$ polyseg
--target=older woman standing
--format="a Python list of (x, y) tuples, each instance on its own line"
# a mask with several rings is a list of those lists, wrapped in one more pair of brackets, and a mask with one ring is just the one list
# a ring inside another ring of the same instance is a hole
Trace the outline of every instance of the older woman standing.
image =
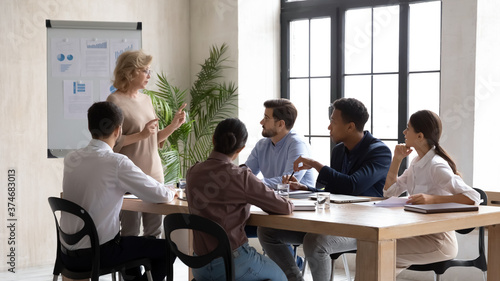
[[(158, 131), (158, 122), (150, 97), (139, 91), (146, 87), (151, 76), (150, 66), (152, 61), (152, 56), (140, 51), (126, 51), (118, 57), (114, 73), (114, 87), (118, 89), (106, 99), (122, 108), (124, 118), (122, 135), (117, 142), (113, 150), (128, 156), (145, 173), (160, 182), (164, 182), (163, 169), (159, 155), (158, 150), (170, 134), (181, 126), (185, 121), (185, 114), (183, 110), (186, 104), (180, 107), (170, 125)], [(162, 215), (142, 213), (127, 211), (122, 211), (121, 218), (122, 227), (121, 232), (122, 236), (139, 236), (141, 215), (143, 220), (143, 236), (157, 236), (161, 234)]]

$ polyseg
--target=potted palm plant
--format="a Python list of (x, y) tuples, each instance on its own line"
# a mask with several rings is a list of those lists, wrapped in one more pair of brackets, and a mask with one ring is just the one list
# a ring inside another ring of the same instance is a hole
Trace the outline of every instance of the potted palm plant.
[[(224, 82), (222, 74), (223, 70), (228, 68), (224, 63), (228, 60), (225, 55), (227, 48), (226, 43), (219, 46), (211, 46), (209, 56), (203, 63), (195, 81), (189, 91), (190, 99), (189, 105), (185, 110), (187, 114), (187, 121), (169, 137), (163, 147), (159, 151), (164, 167), (165, 183), (174, 183), (185, 176), (187, 169), (197, 161), (202, 161), (206, 159), (212, 150), (212, 135), (218, 123), (224, 119), (230, 117), (236, 108), (237, 94), (237, 86), (232, 82)], [(157, 90), (145, 90), (144, 92), (151, 97), (159, 120), (160, 129), (169, 124), (173, 117), (174, 112), (186, 101), (187, 90), (181, 90), (169, 83), (164, 73), (158, 73)]]

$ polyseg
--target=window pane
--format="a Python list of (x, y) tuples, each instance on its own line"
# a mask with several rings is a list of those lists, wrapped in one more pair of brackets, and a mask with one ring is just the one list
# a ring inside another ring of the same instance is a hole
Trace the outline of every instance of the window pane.
[(391, 151), (391, 155), (394, 155), (394, 151), (395, 147), (398, 143), (397, 141), (383, 141), (383, 143), (385, 143)]
[[(329, 137), (313, 137), (315, 138), (311, 138), (311, 149), (312, 159), (313, 159), (321, 163), (321, 164), (330, 166), (330, 159), (331, 151), (330, 146), (331, 148), (331, 142)], [(328, 134), (329, 136), (329, 130), (328, 132), (327, 130)]]
[(373, 70), (375, 73), (386, 72), (397, 72), (399, 67), (399, 6), (386, 6), (388, 7), (374, 8), (373, 11)]
[(440, 53), (441, 31), (441, 3), (440, 1), (415, 4), (410, 4), (409, 45), (409, 67), (410, 71), (435, 70), (440, 70)]
[(290, 77), (309, 77), (309, 20), (290, 21)]
[(290, 101), (294, 104), (298, 111), (298, 117), (295, 122), (294, 127), (298, 134), (302, 136), (309, 134), (309, 79), (291, 79), (290, 82)]
[(330, 76), (330, 67), (331, 61), (330, 57), (331, 51), (330, 44), (331, 46), (331, 22), (330, 18), (322, 18), (320, 19), (311, 19), (311, 24), (311, 76)]
[(327, 117), (328, 113), (328, 109), (330, 104), (330, 78), (317, 78), (315, 79), (311, 79), (311, 134), (316, 135), (328, 135), (329, 118)]
[(363, 76), (346, 76), (345, 81), (344, 96), (350, 98), (355, 98), (359, 100), (364, 104), (368, 111), (370, 115), (370, 117), (367, 122), (364, 129), (367, 130), (372, 131), (371, 124), (372, 113), (371, 112), (371, 76), (365, 75)]
[(427, 109), (439, 114), (440, 83), (440, 73), (425, 73), (421, 74), (409, 74), (409, 116), (418, 110)]
[(355, 9), (346, 11), (345, 16), (345, 51), (344, 55), (345, 59), (345, 74), (358, 73), (371, 73), (371, 32), (372, 26), (371, 22), (372, 16), (372, 8), (367, 9)]
[(375, 137), (387, 139), (397, 139), (398, 133), (398, 75), (394, 75), (375, 75), (373, 79), (373, 128), (372, 132)]

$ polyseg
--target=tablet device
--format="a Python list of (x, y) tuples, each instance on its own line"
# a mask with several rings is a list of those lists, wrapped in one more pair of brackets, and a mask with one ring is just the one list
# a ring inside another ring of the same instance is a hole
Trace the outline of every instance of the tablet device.
[(433, 204), (411, 205), (405, 205), (404, 208), (405, 211), (409, 211), (423, 213), (438, 213), (453, 212), (474, 211), (478, 211), (478, 206), (456, 203), (442, 203), (438, 204)]

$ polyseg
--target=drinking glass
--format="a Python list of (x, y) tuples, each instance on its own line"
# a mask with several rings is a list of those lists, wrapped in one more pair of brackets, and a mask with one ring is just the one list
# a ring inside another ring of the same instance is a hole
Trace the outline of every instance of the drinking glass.
[(277, 194), (280, 195), (280, 196), (288, 199), (289, 197), (289, 184), (285, 184), (281, 183), (277, 185)]
[(330, 207), (330, 192), (319, 192), (317, 193), (317, 197), (316, 208), (319, 209), (326, 209)]

